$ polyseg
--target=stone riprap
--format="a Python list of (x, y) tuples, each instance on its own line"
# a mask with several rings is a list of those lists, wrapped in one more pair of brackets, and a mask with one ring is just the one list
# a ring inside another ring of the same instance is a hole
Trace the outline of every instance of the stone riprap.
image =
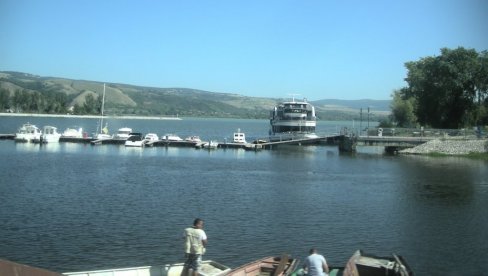
[(439, 153), (449, 155), (463, 155), (471, 153), (488, 153), (488, 139), (459, 139), (461, 140), (453, 139), (435, 139), (437, 140), (432, 140), (420, 145), (413, 148), (405, 149), (398, 152), (404, 154), (420, 154)]

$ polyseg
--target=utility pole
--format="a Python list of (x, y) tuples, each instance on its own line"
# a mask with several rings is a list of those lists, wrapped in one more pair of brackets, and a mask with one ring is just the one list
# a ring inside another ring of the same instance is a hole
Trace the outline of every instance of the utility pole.
[(370, 107), (368, 107), (368, 117), (367, 132), (367, 136), (369, 136), (369, 126), (370, 112)]
[(362, 108), (360, 108), (360, 125), (359, 136), (361, 136), (362, 130)]

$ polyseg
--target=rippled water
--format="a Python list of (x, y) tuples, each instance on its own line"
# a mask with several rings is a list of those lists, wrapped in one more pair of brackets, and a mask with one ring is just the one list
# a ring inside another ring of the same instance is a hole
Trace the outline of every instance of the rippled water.
[[(95, 146), (66, 143), (43, 146), (0, 141), (0, 224), (0, 258), (41, 267), (60, 272), (181, 262), (182, 258), (181, 230), (190, 225), (195, 217), (203, 217), (209, 242), (206, 258), (234, 267), (258, 258), (287, 252), (302, 259), (310, 247), (316, 246), (333, 265), (342, 265), (356, 249), (383, 255), (395, 252), (404, 256), (417, 275), (438, 275), (462, 272), (466, 275), (478, 275), (488, 270), (486, 242), (488, 195), (488, 167), (486, 162), (457, 158), (437, 158), (414, 156), (385, 156), (377, 148), (362, 148), (356, 155), (339, 154), (337, 148), (329, 146), (284, 147), (270, 151), (251, 152), (240, 150), (198, 150), (190, 148), (153, 148), (137, 149), (111, 145)], [(117, 123), (151, 130), (162, 129), (157, 133), (176, 132), (182, 136), (193, 134), (220, 140), (230, 135), (239, 127), (250, 136), (259, 137), (267, 132), (266, 121), (189, 119), (180, 121), (126, 121)], [(25, 119), (0, 118), (0, 133), (13, 132)], [(42, 118), (60, 126), (75, 123), (64, 119)], [(330, 124), (323, 128), (333, 131), (336, 125)], [(95, 121), (86, 120), (88, 126)]]

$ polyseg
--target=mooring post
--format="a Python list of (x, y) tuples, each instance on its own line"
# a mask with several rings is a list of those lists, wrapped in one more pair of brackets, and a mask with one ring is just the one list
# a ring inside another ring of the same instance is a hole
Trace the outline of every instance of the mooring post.
[(357, 141), (357, 137), (353, 135), (341, 135), (339, 141), (339, 151), (342, 152), (354, 152), (356, 151)]

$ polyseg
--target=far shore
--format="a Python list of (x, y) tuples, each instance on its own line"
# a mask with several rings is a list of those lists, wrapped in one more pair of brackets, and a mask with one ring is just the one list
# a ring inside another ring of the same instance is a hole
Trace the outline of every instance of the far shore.
[[(25, 117), (43, 117), (66, 118), (92, 118), (97, 119), (101, 117), (98, 115), (81, 115), (59, 114), (48, 114), (26, 113), (0, 113), (0, 116), (9, 116), (14, 117), (12, 116)], [(137, 119), (164, 120), (182, 120), (182, 118), (178, 117), (167, 117), (145, 116), (108, 116), (106, 115), (102, 117), (104, 118), (117, 119)]]

